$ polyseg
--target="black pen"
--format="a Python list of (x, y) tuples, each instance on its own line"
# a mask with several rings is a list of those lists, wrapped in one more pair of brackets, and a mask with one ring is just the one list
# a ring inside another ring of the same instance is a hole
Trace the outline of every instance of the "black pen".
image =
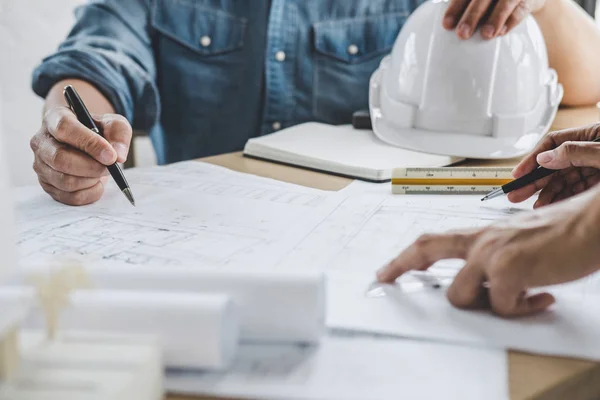
[[(70, 84), (64, 88), (64, 96), (69, 106), (76, 116), (79, 122), (95, 133), (103, 137), (102, 133), (98, 129), (94, 121), (82, 100), (74, 88)], [(106, 167), (119, 188), (131, 204), (135, 206), (135, 201), (131, 191), (131, 189), (119, 165), (116, 163)]]
[[(514, 180), (491, 192), (481, 199), (481, 201), (489, 200), (503, 195), (524, 187), (538, 180), (553, 174), (559, 170), (555, 170), (549, 169), (539, 166), (538, 168), (526, 175), (520, 178)], [(592, 141), (594, 142), (600, 142), (600, 137)]]

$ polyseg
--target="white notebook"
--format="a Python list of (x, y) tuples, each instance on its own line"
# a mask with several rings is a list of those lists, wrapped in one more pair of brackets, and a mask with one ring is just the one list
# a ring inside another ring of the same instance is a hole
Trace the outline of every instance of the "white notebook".
[(244, 155), (253, 157), (364, 180), (378, 182), (390, 180), (393, 168), (420, 167), (438, 167), (447, 166), (462, 160), (456, 157), (434, 155), (406, 150), (388, 145), (381, 141), (369, 130), (357, 130), (348, 125), (336, 126), (312, 122), (302, 124), (262, 137), (251, 139), (245, 144)]

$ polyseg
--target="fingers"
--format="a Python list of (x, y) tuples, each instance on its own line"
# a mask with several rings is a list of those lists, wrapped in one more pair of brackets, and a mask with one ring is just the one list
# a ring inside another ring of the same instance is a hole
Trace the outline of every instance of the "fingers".
[(108, 141), (84, 126), (79, 122), (74, 114), (68, 108), (56, 108), (48, 111), (45, 116), (45, 125), (49, 134), (56, 140), (61, 143), (74, 148), (90, 156), (99, 162), (105, 165), (110, 165), (116, 162), (117, 158), (117, 154)]
[(37, 174), (39, 179), (52, 185), (62, 191), (70, 193), (90, 188), (97, 184), (100, 180), (100, 178), (84, 178), (63, 173), (55, 170), (38, 158), (36, 156), (34, 163), (34, 170)]
[(459, 38), (466, 39), (472, 37), (473, 33), (483, 20), (487, 20), (485, 24), (481, 27), (481, 34), (483, 38), (490, 39), (507, 33), (522, 21), (528, 15), (530, 11), (526, 0), (500, 0), (494, 6), (492, 0), (452, 0), (447, 9), (442, 23), (445, 29), (455, 29)]
[(32, 138), (30, 145), (36, 157), (42, 162), (59, 172), (70, 175), (86, 178), (98, 178), (107, 174), (107, 170), (105, 166), (92, 158), (86, 155), (80, 151), (60, 143), (47, 133), (42, 130)]
[(472, 0), (467, 6), (458, 23), (456, 32), (459, 38), (464, 39), (470, 38), (487, 11), (491, 4), (491, 0)]
[(536, 209), (551, 204), (554, 200), (555, 197), (565, 189), (566, 184), (565, 180), (561, 178), (553, 180), (550, 183), (540, 194), (533, 207)]
[(448, 30), (452, 30), (457, 26), (458, 22), (463, 14), (469, 3), (469, 0), (451, 0), (445, 13), (443, 20), (443, 27)]
[(497, 284), (491, 281), (489, 291), (490, 306), (493, 312), (503, 317), (522, 317), (538, 313), (544, 311), (555, 302), (555, 298), (550, 293), (540, 293), (532, 296), (528, 296), (526, 291), (522, 290), (516, 290), (500, 282)]
[(554, 137), (550, 134), (542, 139), (536, 146), (529, 155), (528, 155), (513, 169), (512, 174), (515, 179), (521, 178), (521, 177), (526, 175), (535, 169), (539, 166), (537, 162), (537, 155), (552, 149), (556, 147), (557, 145)]
[(458, 232), (439, 235), (423, 235), (410, 246), (406, 249), (395, 259), (377, 273), (377, 279), (383, 283), (390, 283), (409, 270), (424, 270), (439, 260), (453, 258), (465, 258), (469, 245), (472, 240), (473, 235), (465, 233)]
[(525, 19), (525, 17), (531, 12), (525, 0), (519, 0), (517, 4), (512, 13), (506, 22), (505, 29), (505, 33), (510, 31)]
[(543, 152), (537, 155), (536, 160), (543, 167), (551, 169), (563, 169), (569, 167), (587, 167), (600, 168), (600, 143), (588, 142), (580, 142), (568, 141), (563, 143), (555, 149)]
[(95, 202), (100, 199), (104, 191), (104, 185), (109, 177), (103, 177), (92, 187), (78, 191), (70, 192), (63, 191), (46, 182), (45, 182), (40, 179), (40, 184), (46, 193), (47, 192), (54, 200), (68, 205), (79, 206), (90, 204)]
[(487, 264), (477, 261), (469, 260), (465, 266), (457, 275), (447, 292), (448, 301), (454, 306), (463, 309), (476, 309), (489, 308), (495, 313), (504, 317), (519, 317), (533, 314), (543, 311), (555, 302), (554, 297), (546, 292), (527, 297), (527, 292), (520, 285), (516, 285), (502, 277), (491, 277), (486, 288), (484, 284), (486, 277), (485, 268)]
[(507, 196), (508, 200), (514, 203), (518, 203), (526, 200), (545, 187), (552, 179), (552, 175), (551, 175), (534, 182), (531, 184), (524, 187), (511, 192)]
[[(517, 24), (524, 18), (526, 14), (521, 17), (521, 13), (519, 10), (525, 2), (521, 0), (500, 0), (497, 4), (485, 24), (481, 29), (481, 36), (486, 39), (491, 39), (497, 36), (502, 35), (509, 31), (513, 27), (509, 28), (507, 25), (507, 21), (519, 18)], [(515, 18), (515, 12), (517, 15)]]
[(99, 199), (103, 191), (103, 184), (108, 174), (106, 166), (114, 163), (126, 161), (132, 136), (131, 126), (124, 117), (111, 114), (103, 115), (95, 120), (98, 128), (105, 138), (82, 125), (68, 107), (51, 109), (47, 112), (41, 130), (30, 140), (30, 145), (35, 155), (34, 169), (43, 188), (55, 199), (66, 204), (77, 205), (88, 204)]
[(446, 294), (448, 299), (451, 304), (458, 308), (467, 309), (471, 309), (488, 308), (488, 301), (487, 290), (484, 286), (485, 276), (482, 267), (479, 263), (471, 262), (467, 262), (467, 264), (461, 269), (448, 289)]
[(600, 182), (600, 174), (597, 174), (586, 178), (586, 186), (588, 189), (593, 187), (599, 184)]
[(127, 119), (122, 116), (114, 114), (105, 114), (97, 122), (98, 127), (103, 134), (105, 139), (109, 142), (116, 152), (118, 162), (124, 163), (127, 159), (132, 138), (132, 128)]
[(538, 167), (537, 155), (555, 148), (568, 141), (591, 141), (598, 137), (598, 131), (600, 128), (600, 124), (596, 124), (583, 127), (563, 130), (550, 133), (543, 138), (536, 146), (529, 155), (524, 158), (514, 169), (512, 173), (515, 178), (520, 178)]

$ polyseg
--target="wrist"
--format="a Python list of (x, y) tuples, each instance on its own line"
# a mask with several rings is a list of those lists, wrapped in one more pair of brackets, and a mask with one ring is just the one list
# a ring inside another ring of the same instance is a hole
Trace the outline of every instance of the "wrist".
[(64, 87), (68, 85), (74, 86), (92, 114), (111, 114), (115, 113), (115, 109), (106, 97), (92, 84), (86, 81), (75, 79), (66, 79), (55, 84), (51, 89), (46, 97), (44, 109), (47, 110), (53, 109), (59, 107), (67, 107), (67, 104), (63, 94)]

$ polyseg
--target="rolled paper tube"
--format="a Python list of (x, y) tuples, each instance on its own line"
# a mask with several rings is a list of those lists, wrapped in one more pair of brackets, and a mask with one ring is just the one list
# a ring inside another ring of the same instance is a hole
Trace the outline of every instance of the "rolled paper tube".
[[(226, 293), (234, 300), (239, 317), (240, 329), (240, 340), (250, 342), (312, 343), (318, 342), (325, 332), (326, 288), (325, 276), (322, 272), (302, 271), (244, 270), (230, 269), (218, 271), (194, 268), (170, 267), (138, 267), (127, 265), (105, 264), (86, 268), (92, 287), (97, 289), (202, 293)], [(31, 267), (21, 270), (22, 278), (42, 267)]]
[[(237, 313), (230, 297), (223, 294), (174, 293), (146, 291), (139, 292), (118, 290), (78, 290), (71, 294), (69, 302), (60, 313), (57, 323), (58, 332), (69, 330), (98, 331), (131, 334), (147, 334), (156, 335), (159, 339), (163, 350), (165, 366), (172, 368), (214, 369), (218, 370), (227, 368), (235, 357), (239, 340), (239, 330)], [(5, 288), (0, 289), (0, 305), (8, 303), (20, 297), (33, 296), (33, 291), (26, 288)], [(45, 317), (39, 308), (23, 323), (26, 328), (43, 329), (46, 325)]]

